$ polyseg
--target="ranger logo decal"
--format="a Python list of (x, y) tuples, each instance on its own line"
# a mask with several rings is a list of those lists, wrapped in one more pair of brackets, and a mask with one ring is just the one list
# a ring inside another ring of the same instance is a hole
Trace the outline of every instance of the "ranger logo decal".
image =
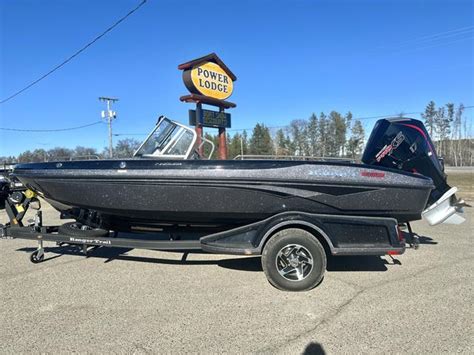
[(376, 161), (379, 162), (386, 156), (391, 154), (394, 150), (396, 150), (399, 146), (405, 139), (405, 138), (402, 132), (400, 131), (395, 137), (389, 145), (385, 145), (376, 155)]

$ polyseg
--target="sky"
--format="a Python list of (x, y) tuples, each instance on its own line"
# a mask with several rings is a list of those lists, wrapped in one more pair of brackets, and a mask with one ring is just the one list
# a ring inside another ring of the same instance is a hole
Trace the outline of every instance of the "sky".
[[(35, 129), (52, 129), (74, 127), (99, 121), (104, 104), (98, 100), (98, 96), (114, 96), (120, 99), (114, 107), (118, 118), (113, 122), (114, 140), (130, 137), (142, 140), (153, 127), (159, 114), (187, 124), (189, 110), (193, 105), (179, 102), (179, 97), (188, 94), (177, 65), (214, 51), (237, 76), (233, 94), (228, 100), (237, 103), (237, 108), (231, 109), (233, 129), (252, 128), (257, 122), (272, 127), (284, 126), (294, 119), (306, 119), (314, 112), (351, 111), (356, 118), (423, 111), (430, 99), (441, 105), (448, 103), (474, 105), (474, 2), (466, 0), (358, 0), (226, 1), (148, 0), (139, 10), (69, 63), (20, 95), (0, 105), (0, 128)], [(135, 0), (0, 0), (0, 99), (4, 99), (50, 70), (98, 35), (142, 1)], [(99, 124), (78, 130), (46, 133), (0, 131), (0, 156), (16, 155), (28, 149), (85, 146), (96, 147), (100, 152), (107, 144), (107, 124)], [(364, 126), (369, 132), (377, 119), (364, 119)], [(472, 120), (474, 109), (467, 109), (465, 116)]]

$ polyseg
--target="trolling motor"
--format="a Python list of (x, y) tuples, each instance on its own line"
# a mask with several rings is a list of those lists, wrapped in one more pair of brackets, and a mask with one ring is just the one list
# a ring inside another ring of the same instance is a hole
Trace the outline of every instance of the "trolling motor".
[(393, 118), (389, 119), (382, 119), (377, 121), (367, 143), (366, 148), (363, 154), (362, 161), (367, 164), (401, 170), (413, 173), (417, 173), (431, 178), (435, 186), (430, 195), (425, 209), (422, 214), (431, 226), (442, 223), (459, 224), (466, 220), (459, 214), (463, 212), (463, 206), (469, 206), (462, 200), (458, 200), (455, 195), (458, 189), (447, 184), (447, 176), (444, 172), (444, 163), (437, 157), (434, 145), (421, 121), (409, 118)]

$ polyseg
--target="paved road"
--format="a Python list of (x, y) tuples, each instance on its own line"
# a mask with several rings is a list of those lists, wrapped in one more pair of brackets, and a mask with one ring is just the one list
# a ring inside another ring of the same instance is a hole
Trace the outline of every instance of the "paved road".
[[(473, 226), (474, 214), (472, 209), (467, 213), (470, 221), (460, 226), (429, 227), (423, 222), (415, 223), (415, 229), (423, 236), (420, 250), (410, 250), (396, 259), (373, 257), (342, 257), (331, 260), (324, 282), (311, 292), (291, 293), (278, 291), (267, 282), (257, 258), (196, 254), (190, 255), (187, 262), (181, 262), (181, 254), (152, 251), (99, 249), (88, 259), (73, 249), (58, 249), (51, 243), (46, 262), (34, 265), (27, 259), (34, 246), (33, 242), (17, 240), (0, 240), (0, 353), (25, 352), (118, 352), (122, 353), (173, 352), (249, 352), (314, 353), (321, 349), (328, 353), (383, 352), (437, 353), (442, 351), (473, 353)], [(5, 214), (0, 213), (0, 222), (5, 221)], [(45, 218), (51, 222), (51, 210)]]

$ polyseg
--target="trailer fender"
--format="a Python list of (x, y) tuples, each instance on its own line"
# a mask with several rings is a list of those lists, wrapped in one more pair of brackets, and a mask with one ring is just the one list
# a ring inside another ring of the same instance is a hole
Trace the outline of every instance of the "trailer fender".
[(315, 224), (305, 220), (302, 218), (296, 218), (302, 216), (294, 215), (290, 215), (291, 219), (285, 220), (278, 223), (274, 225), (265, 232), (262, 236), (258, 245), (258, 249), (261, 253), (265, 245), (272, 236), (279, 231), (284, 229), (295, 228), (299, 228), (307, 231), (310, 233), (321, 242), (321, 244), (330, 249), (326, 251), (329, 251), (332, 255), (334, 248), (334, 246), (331, 240), (325, 231), (320, 227)]

